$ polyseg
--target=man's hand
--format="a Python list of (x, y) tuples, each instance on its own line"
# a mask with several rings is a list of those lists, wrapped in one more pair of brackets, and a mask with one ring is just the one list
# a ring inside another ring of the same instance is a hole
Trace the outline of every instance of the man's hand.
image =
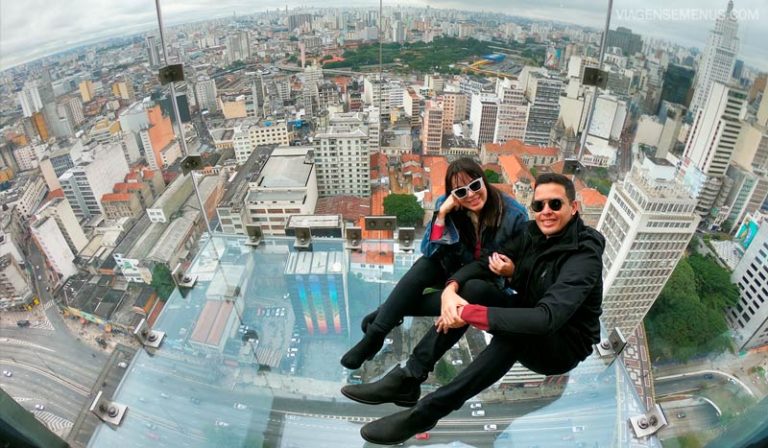
[(460, 318), (460, 308), (470, 303), (457, 294), (458, 284), (454, 282), (446, 286), (441, 295), (441, 314), (436, 323), (439, 331), (446, 332), (451, 328), (456, 328), (467, 324)]
[(489, 269), (495, 274), (504, 277), (510, 277), (513, 275), (515, 266), (511, 259), (506, 256), (506, 255), (495, 252), (489, 257)]

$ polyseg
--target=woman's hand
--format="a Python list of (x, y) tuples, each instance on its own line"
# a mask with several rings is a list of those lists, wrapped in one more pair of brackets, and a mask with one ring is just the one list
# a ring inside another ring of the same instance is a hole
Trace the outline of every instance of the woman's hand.
[(495, 274), (504, 277), (510, 277), (513, 275), (515, 266), (511, 259), (506, 256), (506, 255), (495, 252), (489, 257), (489, 269)]
[(446, 286), (441, 295), (441, 314), (436, 323), (439, 331), (446, 332), (451, 328), (456, 328), (467, 324), (460, 318), (460, 308), (469, 303), (457, 294), (458, 284), (451, 283)]
[(438, 219), (444, 220), (447, 215), (451, 212), (460, 208), (460, 205), (453, 195), (449, 193), (446, 198), (441, 205), (438, 211)]

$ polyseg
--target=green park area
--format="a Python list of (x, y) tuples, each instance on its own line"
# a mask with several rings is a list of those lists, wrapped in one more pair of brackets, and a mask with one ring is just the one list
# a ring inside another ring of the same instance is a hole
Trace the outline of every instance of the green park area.
[[(447, 37), (436, 37), (431, 43), (419, 42), (399, 44), (395, 43), (387, 43), (382, 46), (382, 63), (387, 64), (398, 63), (411, 72), (417, 72), (428, 73), (433, 72), (450, 73), (459, 71), (453, 65), (465, 61), (473, 61), (487, 54), (497, 52), (499, 48), (491, 48), (491, 46), (502, 47), (500, 43), (476, 40), (471, 38), (467, 39), (459, 39)], [(379, 43), (362, 45), (355, 50), (346, 50), (343, 55), (344, 61), (335, 62), (324, 64), (325, 68), (333, 69), (338, 68), (350, 68), (356, 71), (365, 66), (375, 65), (379, 63)], [(543, 52), (526, 48), (526, 44), (506, 44), (502, 46), (511, 50), (522, 50), (521, 56), (536, 60), (540, 55), (543, 61)]]

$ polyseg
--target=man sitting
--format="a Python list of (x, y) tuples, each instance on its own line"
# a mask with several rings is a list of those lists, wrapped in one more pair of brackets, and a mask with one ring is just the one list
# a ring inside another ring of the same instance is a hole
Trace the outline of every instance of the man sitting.
[[(451, 277), (441, 297), (441, 314), (434, 329), (424, 336), (403, 368), (397, 367), (375, 383), (345, 386), (342, 391), (345, 396), (362, 403), (373, 404), (388, 402), (414, 407), (371, 422), (361, 428), (361, 437), (370, 442), (380, 444), (399, 444), (416, 434), (432, 429), (441, 418), (458, 409), (469, 399), (495, 383), (518, 361), (530, 370), (547, 375), (564, 374), (592, 353), (592, 345), (599, 341), (602, 294), (602, 258), (604, 239), (600, 233), (584, 224), (579, 215), (573, 182), (563, 175), (549, 173), (537, 176), (532, 205), (534, 220), (529, 222), (527, 231), (507, 244), (502, 252), (464, 267)], [(474, 360), (449, 383), (419, 400), (420, 386), (441, 356), (461, 337), (469, 324), (494, 335), (492, 341)], [(508, 288), (501, 289), (491, 281), (498, 276), (505, 277)]]

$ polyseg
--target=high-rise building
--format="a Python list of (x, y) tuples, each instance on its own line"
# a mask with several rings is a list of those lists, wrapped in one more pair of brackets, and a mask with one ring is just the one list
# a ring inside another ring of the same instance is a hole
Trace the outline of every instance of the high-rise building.
[(367, 197), (371, 194), (370, 179), (370, 163), (369, 134), (367, 119), (363, 113), (355, 112), (334, 114), (330, 118), (327, 126), (320, 128), (314, 137), (314, 149), (315, 164), (317, 171), (318, 191), (319, 197), (327, 196), (350, 195)]
[(753, 215), (744, 220), (741, 227), (736, 233), (740, 246), (746, 250), (743, 256), (736, 266), (731, 275), (731, 281), (738, 286), (740, 293), (739, 302), (725, 312), (729, 326), (735, 331), (735, 341), (740, 350), (744, 350), (768, 344), (768, 291), (766, 287), (768, 276), (768, 220)]
[(135, 95), (133, 85), (129, 80), (120, 80), (113, 83), (112, 87), (112, 91), (113, 95), (120, 98), (128, 101), (132, 101), (135, 99)]
[(717, 82), (726, 84), (730, 81), (739, 48), (738, 23), (733, 11), (733, 1), (729, 0), (726, 11), (717, 18), (714, 28), (710, 32), (707, 44), (698, 67), (693, 98), (689, 109), (694, 112), (698, 109), (704, 107), (710, 97), (713, 84)]
[(527, 83), (528, 101), (531, 103), (528, 116), (527, 126), (525, 134), (525, 143), (544, 146), (548, 145), (551, 131), (558, 119), (560, 107), (559, 102), (560, 94), (563, 88), (563, 83), (559, 79), (549, 78), (546, 75), (539, 72), (530, 73), (530, 78)]
[(405, 25), (400, 21), (393, 21), (391, 27), (392, 27), (391, 36), (391, 41), (395, 43), (405, 43)]
[(663, 83), (660, 100), (683, 105), (687, 107), (690, 101), (688, 96), (692, 85), (695, 74), (694, 70), (686, 67), (670, 64), (665, 71), (663, 79)]
[(422, 144), (422, 153), (425, 155), (438, 155), (441, 153), (443, 132), (443, 113), (444, 115), (443, 105), (439, 102), (430, 100), (426, 104), (424, 112), (424, 120), (421, 134)]
[(285, 146), (275, 148), (259, 174), (258, 178), (248, 184), (250, 190), (246, 196), (244, 205), (247, 211), (248, 221), (260, 225), (264, 234), (284, 236), (287, 223), (291, 215), (309, 215), (314, 214), (318, 196), (315, 166), (309, 155), (313, 147), (289, 147)]
[(67, 199), (62, 197), (55, 197), (37, 211), (36, 216), (39, 221), (45, 218), (52, 218), (56, 223), (72, 253), (76, 255), (87, 245), (88, 240), (73, 211)]
[(215, 80), (207, 78), (199, 78), (194, 87), (195, 97), (196, 103), (200, 111), (207, 110), (210, 112), (215, 112), (218, 110), (217, 97), (217, 90)]
[(471, 138), (478, 147), (485, 143), (493, 143), (496, 129), (496, 123), (499, 106), (499, 98), (494, 94), (489, 94), (481, 93), (479, 94), (473, 94), (472, 98), (470, 114), (471, 130)]
[(10, 253), (0, 255), (0, 310), (13, 308), (26, 305), (32, 300), (33, 295), (30, 287), (28, 278), (24, 270)]
[(716, 201), (721, 189), (726, 171), (732, 157), (742, 126), (740, 119), (741, 111), (746, 99), (746, 92), (715, 82), (711, 88), (709, 97), (702, 107), (697, 110), (686, 144), (681, 171), (684, 175), (684, 182), (690, 192), (697, 200), (697, 212), (703, 218), (710, 216), (717, 217), (719, 210)]
[(632, 33), (632, 30), (624, 27), (619, 27), (615, 30), (609, 30), (606, 43), (608, 47), (617, 47), (621, 48), (625, 56), (631, 56), (638, 52), (642, 51), (643, 43), (640, 35)]
[(292, 14), (288, 16), (288, 25), (289, 31), (293, 31), (293, 30), (302, 26), (306, 24), (311, 26), (312, 18), (312, 14)]
[(58, 178), (66, 197), (75, 215), (80, 219), (88, 219), (102, 213), (100, 198), (105, 194), (111, 192), (114, 184), (122, 181), (129, 170), (120, 143), (114, 143), (104, 146), (99, 145), (86, 153), (75, 167), (71, 168)]
[(34, 113), (39, 112), (43, 109), (43, 105), (37, 82), (33, 81), (28, 81), (22, 90), (17, 93), (17, 98), (19, 103), (22, 108), (23, 117), (31, 117)]
[(83, 103), (87, 103), (91, 101), (95, 94), (95, 88), (93, 82), (90, 80), (83, 80), (79, 85), (79, 92), (82, 99)]
[(655, 301), (681, 258), (701, 219), (694, 212), (696, 203), (674, 179), (674, 167), (665, 160), (646, 158), (641, 168), (635, 168), (622, 183), (615, 183), (610, 192), (607, 203), (600, 218), (597, 228), (605, 237), (606, 245), (603, 256), (604, 271), (604, 292), (602, 320), (608, 329), (619, 327), (624, 335), (632, 334)]
[(155, 36), (147, 36), (145, 40), (146, 45), (149, 64), (152, 67), (157, 67), (161, 65), (161, 57), (160, 44)]
[(250, 58), (251, 56), (250, 38), (247, 31), (239, 31), (234, 34), (227, 37), (227, 56), (230, 63), (237, 61), (244, 61)]
[(468, 101), (469, 97), (464, 93), (456, 91), (445, 91), (441, 96), (444, 110), (443, 119), (443, 127), (444, 133), (453, 134), (453, 124), (465, 120), (467, 117)]
[(232, 138), (234, 143), (235, 156), (238, 164), (242, 164), (246, 162), (255, 149), (260, 146), (275, 145), (289, 145), (289, 135), (286, 122), (283, 120), (276, 121), (270, 120), (260, 120), (253, 118), (247, 118), (235, 125)]
[(503, 143), (512, 140), (524, 141), (528, 115), (528, 105), (523, 91), (517, 82), (506, 79), (497, 83), (497, 94), (500, 100), (495, 129), (494, 142), (499, 143)]
[(167, 149), (173, 143), (174, 137), (174, 133), (170, 118), (164, 114), (160, 106), (156, 105), (146, 110), (148, 124), (148, 128), (140, 130), (139, 134), (144, 150), (146, 160), (150, 168), (154, 170), (163, 169), (166, 165), (166, 161), (163, 156), (163, 151)]
[(733, 160), (727, 170), (721, 195), (725, 195), (724, 205), (727, 215), (721, 229), (731, 233), (744, 217), (760, 209), (768, 196), (768, 177), (764, 171), (756, 171), (749, 167), (741, 166)]
[(68, 245), (66, 240), (55, 220), (50, 217), (46, 217), (34, 222), (30, 227), (30, 232), (35, 241), (45, 256), (52, 271), (56, 274), (60, 281), (64, 281), (68, 278), (77, 274), (78, 270), (74, 263), (75, 256)]

